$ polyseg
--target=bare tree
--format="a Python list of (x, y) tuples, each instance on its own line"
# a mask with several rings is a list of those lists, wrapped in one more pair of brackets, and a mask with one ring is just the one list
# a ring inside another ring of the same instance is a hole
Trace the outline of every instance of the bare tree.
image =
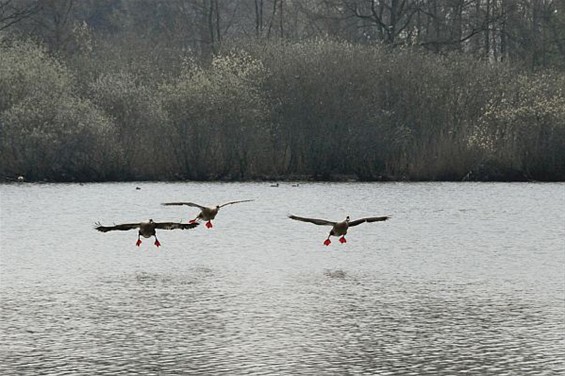
[(72, 38), (73, 17), (72, 10), (75, 4), (73, 0), (44, 0), (39, 2), (40, 8), (33, 15), (30, 19), (30, 32), (41, 37), (51, 50), (64, 51)]
[(13, 25), (19, 22), (32, 16), (40, 10), (41, 6), (38, 1), (28, 2), (17, 1), (9, 0), (0, 0), (0, 31), (7, 29)]
[(264, 0), (256, 0), (254, 1), (255, 9), (255, 25), (256, 37), (260, 37), (262, 35), (263, 27), (263, 14)]
[(272, 7), (271, 17), (267, 33), (267, 37), (270, 37), (272, 32), (273, 27), (278, 18), (279, 37), (284, 37), (284, 0), (273, 0)]
[(343, 0), (343, 9), (347, 9), (349, 13), (359, 19), (366, 20), (371, 27), (376, 30), (378, 38), (388, 44), (394, 44), (397, 37), (404, 33), (407, 28), (410, 24), (413, 17), (418, 10), (416, 0)]

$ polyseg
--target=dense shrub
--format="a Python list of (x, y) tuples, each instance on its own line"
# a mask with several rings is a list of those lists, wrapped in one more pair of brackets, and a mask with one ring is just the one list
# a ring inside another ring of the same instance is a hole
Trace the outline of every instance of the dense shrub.
[(0, 47), (0, 158), (3, 162), (0, 166), (0, 174), (7, 176), (18, 174), (24, 174), (30, 179), (89, 180), (112, 176), (112, 161), (118, 159), (113, 137), (113, 125), (110, 119), (89, 101), (77, 97), (73, 91), (74, 78), (70, 72), (56, 60), (48, 56), (44, 49), (32, 43), (18, 43)]
[(503, 87), (489, 101), (477, 129), (477, 137), (489, 160), (500, 166), (519, 172), (526, 179), (553, 180), (565, 180), (565, 78), (561, 75), (547, 72), (542, 74), (518, 75)]
[(132, 74), (124, 72), (103, 74), (90, 84), (88, 91), (88, 96), (113, 119), (121, 153), (119, 170), (123, 179), (166, 179), (171, 177), (174, 171), (174, 166), (170, 163), (172, 154), (168, 145), (167, 135), (171, 132), (168, 126), (166, 113), (162, 109), (160, 99), (155, 88), (149, 86)]
[[(29, 179), (82, 180), (119, 179), (240, 179), (300, 177), (319, 179), (353, 177), (361, 179), (474, 180), (565, 180), (565, 75), (556, 72), (528, 73), (502, 64), (476, 60), (460, 54), (442, 55), (419, 52), (411, 49), (355, 44), (324, 39), (297, 42), (273, 41), (266, 43), (250, 39), (225, 42), (212, 60), (185, 60), (180, 68), (166, 68), (153, 57), (130, 64), (126, 54), (107, 64), (70, 68), (36, 44), (27, 42), (0, 44), (0, 175), (26, 174)], [(97, 53), (95, 43), (92, 48), (79, 50), (72, 60), (74, 65)], [(179, 51), (178, 59), (170, 57), (162, 61), (181, 61), (188, 51)], [(150, 56), (159, 56), (158, 48)]]
[(458, 55), (448, 57), (419, 53), (409, 49), (391, 50), (376, 46), (371, 47), (320, 39), (312, 41), (249, 46), (252, 53), (263, 62), (269, 73), (263, 89), (272, 105), (271, 117), (278, 130), (275, 145), (283, 165), (283, 173), (316, 176), (326, 179), (334, 175), (355, 175), (362, 179), (461, 179), (482, 159), (481, 150), (469, 142), (476, 123), (481, 116), (489, 97), (492, 85), (497, 85), (507, 73), (499, 68)]
[(185, 70), (174, 82), (163, 85), (160, 94), (171, 123), (171, 132), (165, 135), (175, 155), (175, 161), (179, 168), (179, 177), (195, 179), (220, 179), (252, 177), (265, 172), (269, 167), (270, 149), (269, 124), (267, 120), (268, 108), (259, 88), (263, 79), (264, 71), (262, 63), (241, 52), (215, 57), (207, 69), (194, 64), (188, 64)]

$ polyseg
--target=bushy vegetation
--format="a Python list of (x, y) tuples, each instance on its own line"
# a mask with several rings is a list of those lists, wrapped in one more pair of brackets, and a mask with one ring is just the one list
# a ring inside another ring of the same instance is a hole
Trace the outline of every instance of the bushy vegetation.
[(22, 174), (29, 180), (122, 180), (335, 178), (438, 180), (565, 180), (565, 38), (565, 3), (556, 1), (456, 0), (307, 0), (237, 0), (107, 0), (99, 1), (49, 0), (0, 0), (0, 179), (10, 179)]
[(114, 177), (112, 165), (120, 158), (119, 145), (115, 142), (113, 121), (105, 112), (98, 108), (88, 99), (82, 97), (75, 92), (76, 82), (71, 72), (56, 59), (48, 55), (44, 49), (32, 43), (19, 42), (0, 48), (0, 144), (1, 175), (12, 176), (23, 174), (33, 179), (71, 180), (77, 178), (85, 180), (96, 179), (106, 179)]
[(563, 180), (565, 176), (565, 75), (552, 72), (526, 75), (520, 74), (511, 78), (496, 92), (492, 94), (477, 124), (474, 141), (485, 155), (484, 160), (500, 169), (534, 179), (545, 180), (558, 179)]
[(306, 43), (254, 45), (254, 52), (264, 63), (270, 73), (264, 87), (272, 108), (271, 116), (279, 131), (275, 147), (283, 164), (282, 173), (328, 178), (334, 175), (353, 175), (366, 180), (382, 179), (449, 180), (474, 179), (550, 180), (565, 178), (565, 160), (564, 75), (556, 72), (539, 74), (519, 72), (507, 65), (487, 63), (461, 54), (441, 55), (417, 52), (411, 49), (394, 49), (362, 46), (317, 39)]
[(38, 43), (5, 40), (0, 46), (0, 174), (6, 178), (24, 174), (28, 180), (83, 181), (149, 179), (173, 180), (321, 178), (354, 177), (364, 180), (399, 179), (424, 180), (565, 180), (565, 74), (548, 70), (537, 73), (477, 59), (460, 53), (434, 54), (407, 47), (395, 48), (317, 38), (297, 42), (248, 39), (224, 43), (210, 59), (190, 59), (185, 52), (169, 58), (171, 65), (148, 58), (128, 65), (116, 62), (124, 58), (107, 46), (97, 50), (97, 64), (88, 63), (92, 49), (81, 49), (70, 59), (50, 53)]
[(256, 177), (269, 172), (269, 163), (263, 159), (268, 158), (270, 153), (270, 137), (269, 108), (260, 88), (266, 72), (261, 62), (252, 58), (248, 54), (240, 53), (229, 53), (215, 57), (207, 68), (192, 64), (186, 66), (177, 78), (159, 87), (158, 92), (162, 104), (170, 120), (165, 137), (169, 147), (173, 154), (170, 163), (176, 167), (176, 176), (180, 178), (195, 179), (240, 179)]

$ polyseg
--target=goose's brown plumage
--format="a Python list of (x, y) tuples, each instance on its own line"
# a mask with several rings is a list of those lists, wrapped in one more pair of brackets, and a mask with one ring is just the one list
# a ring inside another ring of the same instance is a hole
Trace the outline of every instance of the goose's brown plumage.
[(152, 236), (155, 237), (155, 244), (158, 248), (161, 245), (157, 238), (156, 233), (156, 229), (170, 230), (177, 229), (182, 229), (182, 230), (195, 228), (200, 224), (196, 223), (188, 223), (188, 224), (173, 222), (154, 222), (151, 218), (148, 222), (130, 223), (122, 224), (111, 226), (103, 226), (99, 223), (97, 223), (95, 229), (102, 232), (115, 231), (125, 231), (134, 229), (138, 229), (138, 238), (136, 244), (138, 247), (142, 242), (140, 237), (148, 238)]
[(202, 220), (206, 222), (206, 228), (212, 228), (213, 226), (212, 221), (216, 216), (221, 208), (225, 206), (237, 203), (249, 202), (254, 200), (239, 200), (222, 203), (224, 204), (208, 207), (204, 206), (191, 202), (174, 202), (162, 203), (162, 205), (169, 206), (182, 206), (182, 205), (199, 208), (200, 212), (194, 219), (190, 220), (189, 224), (190, 223), (194, 223)]
[(391, 217), (387, 216), (371, 217), (362, 218), (352, 221), (348, 215), (345, 220), (338, 222), (321, 219), (301, 217), (293, 215), (289, 215), (289, 218), (294, 220), (311, 223), (318, 225), (322, 225), (333, 226), (327, 238), (324, 242), (325, 246), (331, 244), (330, 237), (333, 236), (340, 236), (339, 241), (342, 243), (348, 242), (345, 237), (349, 228), (366, 222), (368, 223), (388, 220)]

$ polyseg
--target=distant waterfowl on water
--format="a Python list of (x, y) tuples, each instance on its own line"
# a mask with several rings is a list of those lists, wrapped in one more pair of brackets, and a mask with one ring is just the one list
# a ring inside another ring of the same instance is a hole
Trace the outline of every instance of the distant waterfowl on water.
[(184, 205), (198, 208), (202, 211), (193, 219), (188, 222), (193, 223), (201, 221), (201, 220), (206, 221), (206, 228), (213, 228), (212, 220), (214, 220), (220, 209), (225, 206), (237, 203), (249, 202), (254, 200), (239, 200), (228, 202), (223, 204), (210, 207), (206, 207), (195, 203), (189, 202), (174, 202), (162, 203), (162, 205), (169, 206), (177, 206)]
[(333, 226), (327, 238), (323, 244), (329, 246), (331, 243), (330, 236), (340, 236), (339, 240), (342, 244), (348, 242), (345, 238), (349, 227), (353, 227), (366, 222), (368, 223), (388, 220), (390, 218), (389, 216), (371, 217), (363, 218), (351, 221), (349, 216), (346, 217), (346, 219), (340, 222), (328, 221), (329, 220), (311, 218), (301, 217), (293, 215), (289, 215), (289, 218), (295, 220), (299, 221), (312, 223), (318, 225), (322, 225)]
[(151, 218), (146, 222), (122, 224), (111, 226), (103, 226), (99, 223), (97, 223), (95, 229), (102, 232), (115, 231), (125, 231), (139, 228), (136, 245), (140, 246), (142, 242), (140, 237), (149, 238), (152, 236), (155, 238), (155, 246), (159, 247), (161, 244), (157, 238), (156, 233), (156, 229), (168, 230), (181, 229), (183, 230), (195, 228), (200, 224), (196, 223), (187, 223), (165, 222), (154, 222)]

